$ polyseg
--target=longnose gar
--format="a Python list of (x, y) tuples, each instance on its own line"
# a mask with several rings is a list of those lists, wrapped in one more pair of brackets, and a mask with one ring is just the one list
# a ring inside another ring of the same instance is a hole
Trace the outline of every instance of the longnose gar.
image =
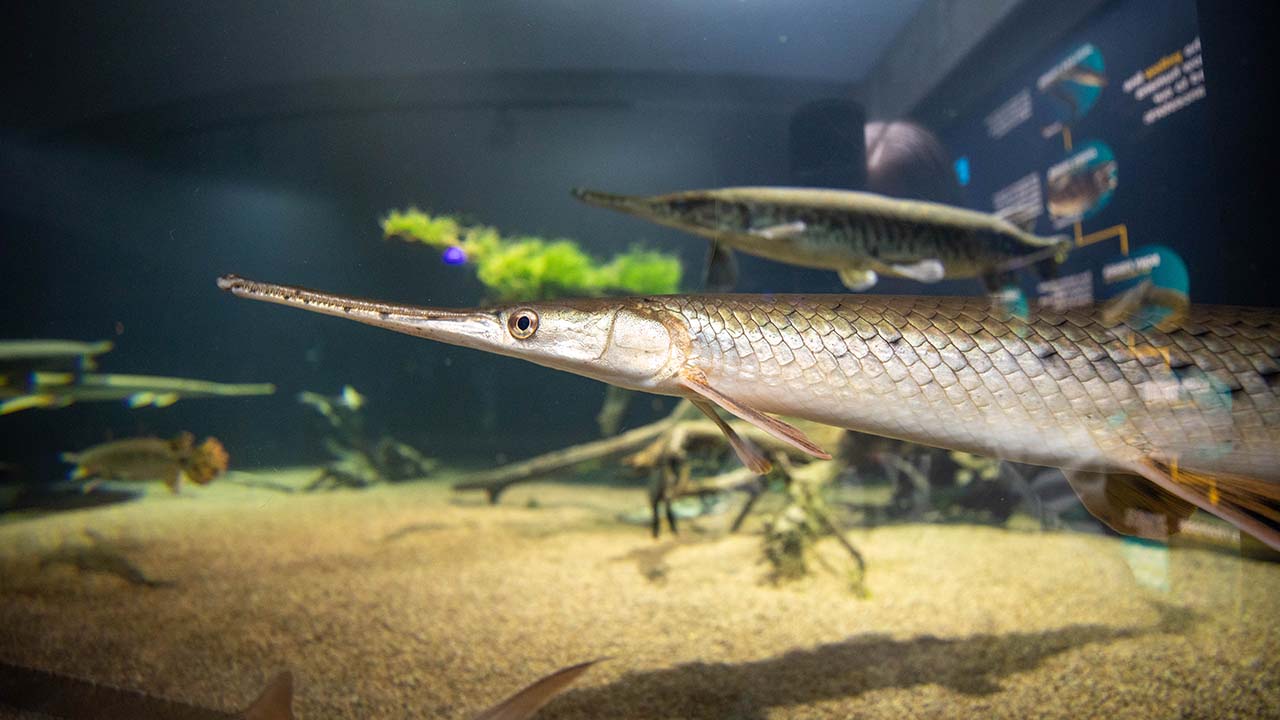
[(1063, 469), (1088, 509), (1117, 531), (1162, 539), (1197, 507), (1216, 514), (1280, 550), (1280, 311), (1219, 307), (1192, 307), (1176, 330), (1159, 330), (1104, 323), (1093, 309), (1037, 313), (1026, 319), (1000, 317), (986, 298), (833, 295), (694, 295), (566, 300), (481, 309), (448, 310), (378, 302), (225, 276), (217, 284), (238, 296), (302, 308), (420, 337), (516, 357), (635, 390), (688, 398), (720, 426), (744, 463), (758, 472), (768, 471), (767, 460), (734, 433), (715, 411), (716, 406), (815, 456), (830, 457), (794, 427), (765, 413), (774, 413), (945, 448)]
[(1042, 267), (1064, 260), (1073, 243), (1066, 236), (1038, 237), (999, 216), (931, 202), (904, 200), (863, 192), (794, 188), (746, 187), (711, 190), (698, 190), (649, 197), (618, 195), (575, 188), (573, 195), (588, 204), (611, 209), (696, 234), (747, 253), (790, 264), (837, 271), (844, 285), (857, 292), (872, 288), (881, 274), (924, 282), (979, 277), (993, 290), (1015, 269), (1037, 263)]

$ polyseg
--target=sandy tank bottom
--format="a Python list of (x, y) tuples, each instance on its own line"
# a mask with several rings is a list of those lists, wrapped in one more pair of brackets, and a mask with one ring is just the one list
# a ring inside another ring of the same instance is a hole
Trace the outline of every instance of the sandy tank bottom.
[[(283, 668), (296, 675), (295, 712), (303, 718), (465, 718), (548, 672), (585, 660), (609, 657), (541, 711), (537, 718), (592, 718), (1217, 717), (1280, 717), (1280, 566), (1201, 550), (1155, 549), (1100, 536), (1013, 531), (979, 526), (905, 525), (849, 533), (869, 561), (869, 598), (857, 599), (837, 574), (819, 570), (807, 579), (778, 587), (765, 583), (758, 535), (687, 529), (679, 540), (650, 538), (647, 529), (617, 522), (617, 514), (644, 505), (643, 490), (545, 483), (514, 487), (495, 508), (475, 494), (457, 495), (442, 481), (293, 496), (224, 483), (99, 509), (0, 522), (0, 660), (222, 711), (241, 709)], [(155, 587), (49, 560), (80, 547), (106, 548), (125, 556)]]

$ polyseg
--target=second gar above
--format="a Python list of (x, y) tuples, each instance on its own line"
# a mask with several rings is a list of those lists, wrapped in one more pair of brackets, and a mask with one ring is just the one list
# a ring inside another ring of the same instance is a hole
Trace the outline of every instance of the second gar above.
[[(572, 195), (587, 204), (610, 209), (708, 238), (714, 243), (779, 262), (837, 272), (844, 285), (855, 292), (871, 289), (881, 275), (932, 283), (947, 279), (981, 278), (991, 290), (996, 290), (1019, 268), (1035, 265), (1046, 275), (1069, 253), (1073, 242), (1066, 236), (1041, 237), (1026, 231), (1004, 217), (932, 202), (899, 199), (866, 192), (808, 188), (738, 187), (647, 196), (620, 195), (576, 188)], [(726, 257), (713, 246), (712, 263)]]

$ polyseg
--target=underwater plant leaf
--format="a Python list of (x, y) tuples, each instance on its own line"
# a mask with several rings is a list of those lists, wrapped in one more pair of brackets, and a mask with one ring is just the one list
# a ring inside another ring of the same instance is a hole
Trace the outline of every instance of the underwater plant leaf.
[(548, 243), (536, 238), (525, 238), (506, 245), (478, 259), (477, 277), (501, 299), (534, 299), (592, 290), (588, 282), (591, 272), (591, 259), (573, 244), (567, 241)]
[(638, 248), (633, 248), (617, 256), (609, 263), (600, 269), (601, 279), (597, 284), (602, 287), (609, 287), (637, 294), (668, 294), (677, 292), (682, 275), (682, 267), (678, 258), (655, 251), (648, 251)]
[(398, 236), (410, 240), (415, 240), (434, 247), (445, 247), (456, 244), (461, 230), (459, 223), (449, 216), (432, 217), (412, 207), (404, 212), (393, 210), (381, 222), (384, 235), (389, 238)]
[(593, 261), (576, 244), (566, 240), (559, 240), (546, 245), (539, 259), (544, 284), (554, 288), (575, 291), (588, 288)]

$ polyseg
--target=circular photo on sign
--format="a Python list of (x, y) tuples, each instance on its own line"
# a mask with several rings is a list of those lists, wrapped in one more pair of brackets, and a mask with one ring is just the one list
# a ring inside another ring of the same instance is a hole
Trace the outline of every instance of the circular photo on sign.
[[(1181, 325), (1190, 312), (1189, 277), (1185, 263), (1174, 251), (1162, 245), (1150, 245), (1135, 249), (1126, 257), (1117, 257), (1101, 267), (1104, 303), (1100, 307), (1103, 322), (1113, 327), (1117, 337), (1126, 339), (1130, 353), (1146, 359), (1149, 366), (1155, 361), (1163, 361), (1170, 373), (1151, 373), (1152, 381), (1144, 385), (1141, 391), (1149, 407), (1166, 404), (1172, 407), (1195, 406), (1203, 416), (1230, 412), (1233, 404), (1232, 388), (1218, 376), (1175, 356), (1178, 347), (1167, 342), (1156, 342), (1141, 334), (1153, 329), (1168, 333)], [(1213, 457), (1231, 450), (1230, 442), (1222, 445), (1208, 445), (1197, 450), (1194, 456)]]
[(1061, 122), (1070, 126), (1089, 112), (1097, 101), (1107, 83), (1103, 58), (1100, 52), (1090, 43), (1077, 48), (1038, 79), (1037, 86), (1040, 91), (1053, 99), (1052, 105)]
[(1050, 215), (1057, 221), (1072, 221), (1090, 217), (1105, 208), (1118, 185), (1118, 164), (1110, 148), (1100, 141), (1091, 141), (1084, 144), (1063, 161), (1050, 168), (1047, 174), (1046, 204)]
[(1101, 267), (1105, 315), (1115, 322), (1124, 322), (1136, 329), (1150, 329), (1185, 312), (1189, 306), (1189, 276), (1185, 263), (1176, 252), (1162, 245), (1147, 245), (1133, 250), (1127, 257), (1117, 257)]

